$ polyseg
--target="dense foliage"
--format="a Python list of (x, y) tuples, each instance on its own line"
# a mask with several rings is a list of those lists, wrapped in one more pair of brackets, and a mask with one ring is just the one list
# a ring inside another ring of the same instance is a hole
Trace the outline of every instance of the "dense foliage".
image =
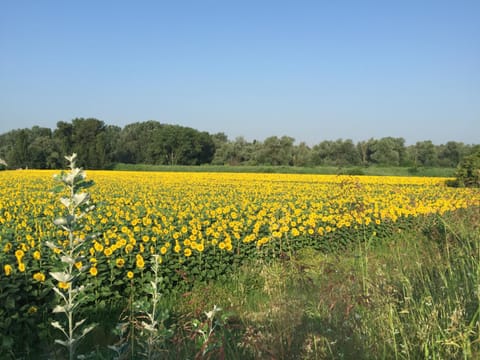
[(461, 160), (456, 173), (456, 179), (448, 182), (451, 185), (461, 187), (480, 187), (480, 148), (474, 153), (465, 157)]
[(5, 160), (10, 168), (58, 169), (64, 166), (63, 154), (77, 152), (79, 157), (79, 165), (92, 169), (110, 169), (115, 163), (165, 165), (199, 165), (204, 164), (227, 165), (337, 166), (405, 166), (413, 168), (434, 166), (447, 167), (456, 167), (462, 158), (473, 153), (477, 147), (449, 140), (446, 144), (436, 145), (428, 140), (407, 146), (403, 138), (386, 137), (379, 139), (371, 139), (354, 143), (351, 139), (325, 140), (311, 146), (303, 142), (296, 144), (294, 138), (287, 136), (272, 136), (260, 141), (256, 140), (248, 141), (242, 137), (231, 140), (223, 133), (211, 134), (183, 126), (163, 124), (156, 121), (137, 122), (122, 127), (107, 125), (102, 121), (92, 118), (77, 118), (69, 122), (59, 121), (55, 130), (35, 126), (30, 129), (13, 130), (0, 135), (0, 158)]

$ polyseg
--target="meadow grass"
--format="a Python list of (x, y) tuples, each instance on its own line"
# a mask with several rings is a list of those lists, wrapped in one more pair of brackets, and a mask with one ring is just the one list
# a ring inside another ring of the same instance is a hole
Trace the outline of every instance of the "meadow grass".
[(172, 310), (177, 316), (177, 340), (172, 358), (183, 352), (186, 356), (192, 349), (184, 339), (190, 338), (189, 319), (201, 316), (201, 309), (208, 309), (215, 304), (223, 308), (229, 317), (221, 333), (223, 341), (221, 351), (227, 358), (322, 359), (472, 359), (480, 357), (479, 301), (480, 267), (480, 217), (478, 208), (450, 214), (443, 217), (435, 216), (419, 222), (415, 228), (402, 231), (389, 238), (364, 242), (367, 236), (341, 252), (322, 253), (308, 248), (302, 250), (290, 258), (267, 263), (262, 261), (246, 265), (226, 281), (198, 284), (189, 292), (177, 296)]
[(120, 163), (113, 166), (112, 170), (123, 171), (147, 171), (170, 172), (220, 172), (243, 173), (272, 173), (295, 174), (311, 174), (334, 175), (338, 174), (345, 175), (395, 176), (409, 176), (432, 177), (453, 177), (456, 170), (455, 168), (432, 167), (420, 167), (416, 168), (402, 167), (391, 167), (371, 166), (367, 167), (355, 166), (340, 167), (336, 166), (297, 167), (293, 166), (268, 166), (260, 165), (256, 166), (246, 165), (233, 166), (225, 165), (209, 165), (191, 166), (173, 165), (125, 164)]

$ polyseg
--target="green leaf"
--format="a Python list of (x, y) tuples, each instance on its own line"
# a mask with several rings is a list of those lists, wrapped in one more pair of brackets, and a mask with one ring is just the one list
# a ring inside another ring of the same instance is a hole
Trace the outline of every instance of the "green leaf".
[(14, 298), (10, 297), (5, 300), (5, 308), (10, 309), (14, 309), (15, 307), (15, 302)]
[(62, 185), (58, 185), (54, 187), (50, 191), (54, 193), (57, 194), (63, 191), (64, 190), (64, 186)]

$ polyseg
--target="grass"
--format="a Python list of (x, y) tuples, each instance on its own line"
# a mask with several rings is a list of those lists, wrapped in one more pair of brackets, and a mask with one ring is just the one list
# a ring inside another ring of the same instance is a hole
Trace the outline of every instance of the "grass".
[(126, 171), (143, 171), (176, 172), (223, 172), (246, 173), (271, 173), (304, 174), (316, 174), (335, 175), (339, 174), (352, 175), (391, 176), (410, 176), (433, 177), (453, 177), (456, 169), (452, 168), (430, 167), (432, 168), (384, 167), (377, 166), (361, 167), (355, 166), (343, 167), (328, 166), (310, 167), (278, 166), (253, 166), (245, 165), (235, 166), (211, 165), (189, 166), (174, 165), (176, 166), (162, 165), (134, 164), (116, 164), (111, 170)]
[(177, 318), (177, 334), (174, 351), (170, 353), (173, 359), (180, 354), (187, 356), (193, 350), (186, 339), (192, 338), (188, 319), (199, 317), (215, 304), (223, 308), (229, 319), (219, 331), (223, 341), (212, 355), (213, 359), (222, 354), (231, 359), (259, 358), (290, 359), (471, 359), (480, 357), (479, 299), (480, 269), (480, 223), (479, 209), (427, 219), (418, 223), (416, 228), (400, 232), (391, 238), (380, 240), (373, 237), (368, 244), (359, 238), (356, 245), (340, 253), (322, 253), (309, 249), (304, 249), (291, 258), (269, 263), (262, 262), (246, 265), (227, 281), (196, 285), (190, 292), (176, 296), (172, 310)]

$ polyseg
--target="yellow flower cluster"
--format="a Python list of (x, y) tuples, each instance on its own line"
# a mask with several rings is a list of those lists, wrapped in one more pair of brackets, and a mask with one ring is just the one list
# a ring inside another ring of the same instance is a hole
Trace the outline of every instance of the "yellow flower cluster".
[[(123, 273), (124, 278), (134, 278), (134, 272), (145, 268), (151, 255), (158, 254), (161, 260), (170, 257), (183, 261), (189, 261), (205, 253), (219, 253), (244, 254), (246, 249), (257, 249), (283, 240), (309, 239), (320, 242), (322, 237), (343, 229), (354, 231), (362, 226), (376, 226), (386, 222), (393, 223), (400, 219), (435, 213), (442, 213), (480, 204), (479, 190), (446, 188), (443, 184), (445, 179), (435, 178), (367, 177), (271, 174), (118, 172), (99, 171), (87, 171), (87, 177), (97, 183), (90, 191), (94, 200), (101, 205), (86, 218), (85, 233), (100, 233), (86, 254), (90, 276), (95, 277), (101, 270), (102, 265)], [(50, 257), (42, 243), (53, 238), (60, 247), (67, 243), (66, 233), (52, 224), (52, 220), (62, 214), (63, 209), (58, 205), (58, 196), (47, 191), (54, 186), (52, 175), (58, 172), (27, 170), (23, 171), (5, 171), (0, 173), (0, 250), (9, 262), (2, 264), (5, 277), (16, 271), (22, 272), (31, 266), (33, 278), (40, 282), (44, 281), (42, 265)]]

